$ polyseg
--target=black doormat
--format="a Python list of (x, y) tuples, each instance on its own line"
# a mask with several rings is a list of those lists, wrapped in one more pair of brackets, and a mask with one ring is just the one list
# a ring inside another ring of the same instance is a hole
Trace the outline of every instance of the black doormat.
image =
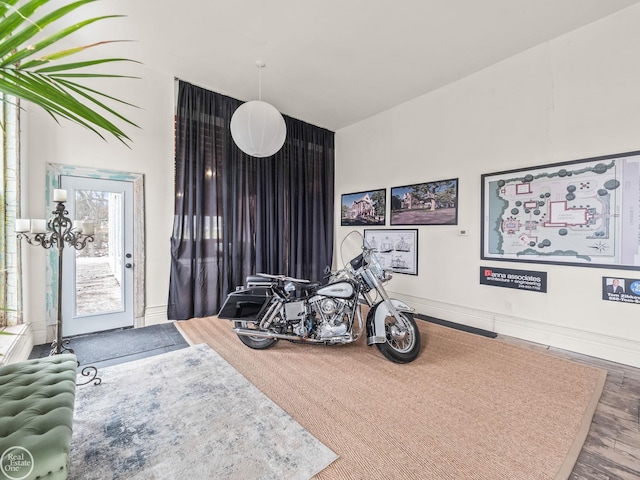
[[(189, 345), (173, 323), (165, 323), (146, 327), (121, 329), (70, 337), (68, 347), (74, 350), (81, 366), (90, 365), (101, 367), (118, 364), (188, 347)], [(35, 345), (29, 358), (42, 358), (48, 356), (51, 348), (50, 344)]]

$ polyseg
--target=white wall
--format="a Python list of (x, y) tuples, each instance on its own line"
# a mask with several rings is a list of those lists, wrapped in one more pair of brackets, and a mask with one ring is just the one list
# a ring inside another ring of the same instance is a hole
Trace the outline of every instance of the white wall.
[[(635, 6), (510, 59), (463, 80), (340, 131), (336, 135), (336, 246), (349, 229), (339, 226), (339, 200), (342, 193), (457, 177), (460, 181), (459, 226), (420, 227), (419, 276), (395, 275), (389, 290), (426, 314), (630, 364), (640, 366), (640, 307), (600, 300), (602, 275), (634, 277), (637, 272), (601, 269), (480, 261), (480, 174), (640, 149), (640, 98), (637, 87), (640, 83), (639, 29), (640, 6)], [(45, 163), (55, 163), (128, 171), (145, 174), (146, 236), (146, 324), (166, 320), (170, 259), (169, 248), (173, 211), (173, 142), (174, 76), (140, 66), (142, 80), (113, 82), (110, 92), (142, 107), (130, 114), (142, 129), (127, 129), (133, 140), (130, 150), (113, 139), (105, 143), (83, 128), (65, 123), (61, 127), (38, 108), (27, 108), (23, 140), (25, 155), (22, 217), (44, 218)], [(33, 323), (35, 344), (45, 342), (45, 251), (25, 246), (25, 318)], [(479, 266), (487, 264), (510, 268), (531, 268), (548, 272), (548, 294), (542, 294), (478, 285)], [(470, 236), (457, 236), (459, 228), (469, 229)]]
[[(166, 321), (166, 308), (168, 292), (170, 260), (170, 243), (173, 215), (174, 76), (139, 66), (135, 74), (141, 76), (141, 80), (118, 80), (102, 87), (112, 95), (138, 105), (139, 110), (124, 108), (119, 109), (139, 125), (141, 129), (125, 128), (132, 140), (130, 149), (111, 137), (105, 142), (86, 129), (66, 122), (59, 125), (38, 107), (27, 106), (23, 130), (24, 160), (22, 217), (39, 218), (48, 217), (45, 207), (45, 167), (47, 163), (65, 164), (84, 167), (99, 168), (144, 174), (146, 263), (145, 324)], [(25, 246), (23, 250), (26, 293), (25, 302), (25, 320), (32, 322), (35, 344), (45, 343), (45, 249)]]
[[(638, 48), (640, 44), (640, 6), (635, 6), (509, 59), (462, 80), (342, 130), (336, 133), (336, 217), (337, 245), (350, 228), (338, 226), (340, 194), (459, 177), (459, 226), (419, 226), (419, 276), (395, 275), (388, 289), (425, 314), (640, 367), (640, 306), (601, 301), (602, 276), (639, 277), (638, 272), (605, 269), (480, 260), (480, 175), (486, 173), (636, 150), (640, 150), (640, 59)], [(483, 265), (548, 272), (548, 293), (544, 294), (479, 285), (479, 267)], [(469, 229), (469, 236), (456, 235), (460, 228)]]

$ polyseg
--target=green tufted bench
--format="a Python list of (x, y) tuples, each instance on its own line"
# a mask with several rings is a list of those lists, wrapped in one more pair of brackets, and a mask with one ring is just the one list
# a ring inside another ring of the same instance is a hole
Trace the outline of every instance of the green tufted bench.
[(0, 479), (66, 479), (69, 472), (70, 446), (72, 434), (72, 425), (75, 396), (77, 365), (76, 356), (72, 354), (62, 354), (39, 359), (29, 360), (0, 367), (0, 465), (2, 469)]

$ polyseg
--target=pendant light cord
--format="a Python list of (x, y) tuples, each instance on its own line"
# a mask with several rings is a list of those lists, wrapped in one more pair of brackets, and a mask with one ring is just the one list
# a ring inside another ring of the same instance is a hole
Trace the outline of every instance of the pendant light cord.
[(262, 61), (258, 61), (260, 60), (256, 61), (256, 65), (259, 69), (259, 101), (261, 101), (261, 83), (262, 69), (267, 65)]

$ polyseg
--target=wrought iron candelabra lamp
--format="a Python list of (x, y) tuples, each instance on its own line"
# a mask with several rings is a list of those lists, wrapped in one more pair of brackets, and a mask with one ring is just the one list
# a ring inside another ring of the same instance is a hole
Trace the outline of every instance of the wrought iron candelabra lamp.
[[(90, 223), (70, 220), (66, 208), (67, 194), (66, 190), (55, 189), (53, 199), (56, 205), (53, 215), (48, 221), (41, 219), (16, 219), (16, 231), (18, 239), (24, 239), (31, 245), (40, 246), (46, 249), (56, 248), (58, 252), (57, 287), (57, 309), (56, 337), (51, 345), (50, 355), (65, 353), (76, 353), (69, 347), (70, 339), (63, 340), (62, 293), (62, 281), (63, 255), (65, 244), (77, 250), (83, 250), (87, 244), (94, 241), (94, 225)], [(97, 376), (97, 368), (93, 366), (84, 366), (81, 371), (81, 375), (88, 378), (77, 385), (84, 385), (92, 382), (96, 385), (101, 384), (101, 378)]]

